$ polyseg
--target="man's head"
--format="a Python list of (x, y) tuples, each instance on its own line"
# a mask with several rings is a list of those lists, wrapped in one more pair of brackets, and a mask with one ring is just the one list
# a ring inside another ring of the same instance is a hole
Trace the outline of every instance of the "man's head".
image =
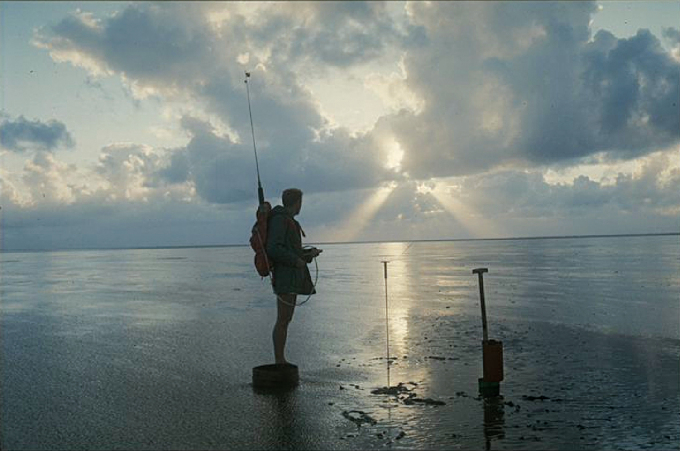
[(302, 198), (302, 191), (296, 188), (290, 188), (283, 191), (282, 198), (283, 206), (291, 210), (295, 216), (296, 215), (299, 214), (301, 208)]

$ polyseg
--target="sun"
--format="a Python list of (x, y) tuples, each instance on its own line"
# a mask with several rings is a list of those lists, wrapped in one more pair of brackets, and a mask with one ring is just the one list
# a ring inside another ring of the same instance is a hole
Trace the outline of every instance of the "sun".
[(404, 155), (404, 151), (399, 142), (395, 138), (391, 138), (386, 141), (384, 147), (386, 155), (385, 167), (392, 170), (397, 173), (401, 171), (401, 165)]

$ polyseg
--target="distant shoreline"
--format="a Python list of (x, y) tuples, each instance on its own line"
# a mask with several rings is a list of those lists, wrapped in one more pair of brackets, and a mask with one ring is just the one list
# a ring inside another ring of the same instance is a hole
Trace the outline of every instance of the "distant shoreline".
[[(612, 238), (658, 236), (680, 236), (680, 232), (666, 232), (663, 233), (608, 234), (576, 235), (552, 236), (518, 237), (488, 238), (469, 238), (447, 239), (391, 240), (378, 240), (335, 242), (315, 242), (312, 244), (321, 245), (366, 244), (393, 243), (445, 242), (489, 241), (510, 241), (533, 240), (564, 239)], [(230, 248), (231, 247), (249, 247), (249, 244), (216, 244), (212, 245), (198, 245), (164, 246), (122, 247), (63, 248), (47, 249), (1, 249), (0, 253), (54, 252), (79, 251), (99, 251), (122, 250), (150, 250), (173, 249)]]

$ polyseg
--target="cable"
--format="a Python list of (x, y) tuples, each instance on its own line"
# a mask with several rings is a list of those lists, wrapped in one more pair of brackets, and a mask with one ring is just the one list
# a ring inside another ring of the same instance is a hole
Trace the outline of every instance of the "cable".
[[(283, 300), (280, 295), (276, 294), (278, 300), (287, 305), (295, 307), (295, 306), (299, 306), (303, 305), (308, 302), (312, 295), (313, 294), (309, 294), (305, 300), (299, 303), (294, 303), (292, 304)], [(318, 280), (318, 264), (315, 256), (313, 259), (316, 268), (315, 273), (315, 279), (312, 285), (315, 290)], [(272, 288), (274, 288), (273, 285), (273, 280), (272, 283)], [(271, 279), (271, 272), (270, 274), (270, 281)]]
[[(312, 294), (309, 294), (304, 302), (298, 303), (294, 303), (292, 304), (283, 300), (283, 298), (274, 291), (274, 286), (271, 268), (266, 250), (264, 254), (266, 264), (268, 269), (268, 275), (265, 277), (268, 277), (270, 281), (273, 290), (276, 295), (278, 300), (287, 305), (295, 307), (296, 306), (300, 306), (308, 302)], [(315, 279), (312, 285), (314, 291), (318, 282), (318, 273), (319, 275), (318, 263), (315, 256), (313, 260), (315, 264)], [(263, 240), (258, 229), (257, 231), (257, 235), (261, 245), (264, 248)], [(302, 249), (309, 248), (309, 247), (306, 247)]]

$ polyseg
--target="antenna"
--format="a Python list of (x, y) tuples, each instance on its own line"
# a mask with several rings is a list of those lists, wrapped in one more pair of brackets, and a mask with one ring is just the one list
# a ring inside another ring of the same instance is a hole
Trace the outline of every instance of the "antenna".
[(244, 82), (246, 86), (247, 90), (247, 95), (250, 121), (252, 138), (255, 157), (258, 182), (258, 199), (260, 205), (264, 204), (264, 194), (263, 189), (261, 184), (259, 166), (253, 122), (251, 105), (249, 91), (249, 84), (250, 72), (245, 71), (245, 78)]

